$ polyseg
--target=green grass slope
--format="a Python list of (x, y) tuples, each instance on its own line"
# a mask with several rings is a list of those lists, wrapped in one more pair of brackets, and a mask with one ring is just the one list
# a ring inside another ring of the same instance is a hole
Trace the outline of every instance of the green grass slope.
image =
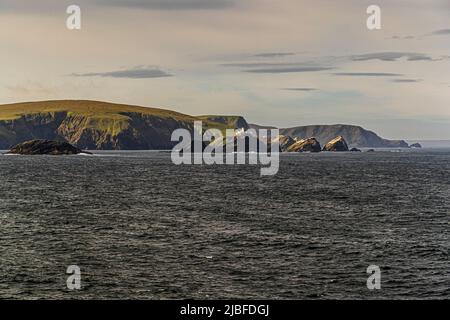
[(0, 120), (10, 120), (19, 118), (23, 115), (47, 113), (64, 112), (83, 115), (95, 118), (108, 118), (116, 120), (126, 119), (125, 113), (137, 113), (162, 117), (169, 117), (180, 120), (193, 120), (194, 117), (173, 111), (163, 109), (105, 102), (85, 100), (55, 100), (53, 101), (44, 101), (19, 103), (0, 105)]

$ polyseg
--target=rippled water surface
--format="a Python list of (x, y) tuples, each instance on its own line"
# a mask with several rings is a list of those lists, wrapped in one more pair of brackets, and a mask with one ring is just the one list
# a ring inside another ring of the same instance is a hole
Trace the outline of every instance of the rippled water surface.
[[(450, 151), (421, 151), (330, 154), (306, 154), (282, 155), (279, 175), (261, 178), (259, 168), (254, 166), (174, 166), (168, 153), (146, 152), (103, 153), (91, 156), (48, 157), (0, 156), (0, 298), (34, 299), (39, 298), (137, 298), (141, 299), (204, 298), (450, 298), (449, 275)], [(82, 291), (69, 291), (66, 286), (66, 268), (70, 265), (79, 265), (82, 273)], [(366, 268), (373, 264), (381, 267), (382, 290), (368, 291)]]

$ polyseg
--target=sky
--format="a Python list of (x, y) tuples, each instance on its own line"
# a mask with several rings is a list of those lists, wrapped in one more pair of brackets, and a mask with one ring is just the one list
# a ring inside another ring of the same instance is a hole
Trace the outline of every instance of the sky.
[[(351, 124), (360, 125), (390, 139), (450, 139), (450, 0), (276, 0), (42, 0), (38, 1), (2, 0), (0, 4), (0, 103), (61, 99), (87, 99), (165, 108), (193, 115), (209, 114), (242, 115), (251, 123), (284, 127), (314, 124)], [(66, 27), (67, 7), (74, 4), (81, 8), (81, 30), (70, 30)], [(368, 6), (373, 4), (381, 7), (381, 30), (369, 30), (366, 25)]]

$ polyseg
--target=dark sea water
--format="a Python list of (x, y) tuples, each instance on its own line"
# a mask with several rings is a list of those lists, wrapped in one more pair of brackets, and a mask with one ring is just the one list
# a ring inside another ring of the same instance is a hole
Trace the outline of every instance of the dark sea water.
[[(176, 166), (171, 163), (169, 153), (145, 152), (102, 153), (94, 156), (50, 157), (0, 156), (0, 298), (29, 299), (112, 298), (116, 299), (231, 298), (318, 299), (351, 298), (450, 298), (449, 228), (450, 198), (450, 150), (411, 150), (402, 152), (294, 154), (281, 155), (280, 173), (273, 177), (260, 177), (260, 167), (253, 166)], [(79, 265), (82, 273), (82, 290), (70, 292), (66, 286), (68, 265)], [(378, 265), (381, 269), (381, 290), (367, 290), (368, 265)]]

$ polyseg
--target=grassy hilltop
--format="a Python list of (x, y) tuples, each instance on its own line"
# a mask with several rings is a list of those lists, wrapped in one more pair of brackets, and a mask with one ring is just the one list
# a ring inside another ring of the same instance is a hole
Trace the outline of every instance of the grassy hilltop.
[(83, 100), (56, 100), (52, 101), (44, 101), (19, 103), (0, 105), (0, 120), (10, 120), (17, 119), (24, 115), (31, 114), (64, 112), (70, 112), (77, 114), (91, 117), (112, 119), (117, 120), (122, 120), (127, 118), (123, 113), (138, 113), (163, 117), (171, 117), (185, 120), (194, 119), (195, 117), (179, 113), (174, 111), (156, 108), (145, 107), (97, 101)]

